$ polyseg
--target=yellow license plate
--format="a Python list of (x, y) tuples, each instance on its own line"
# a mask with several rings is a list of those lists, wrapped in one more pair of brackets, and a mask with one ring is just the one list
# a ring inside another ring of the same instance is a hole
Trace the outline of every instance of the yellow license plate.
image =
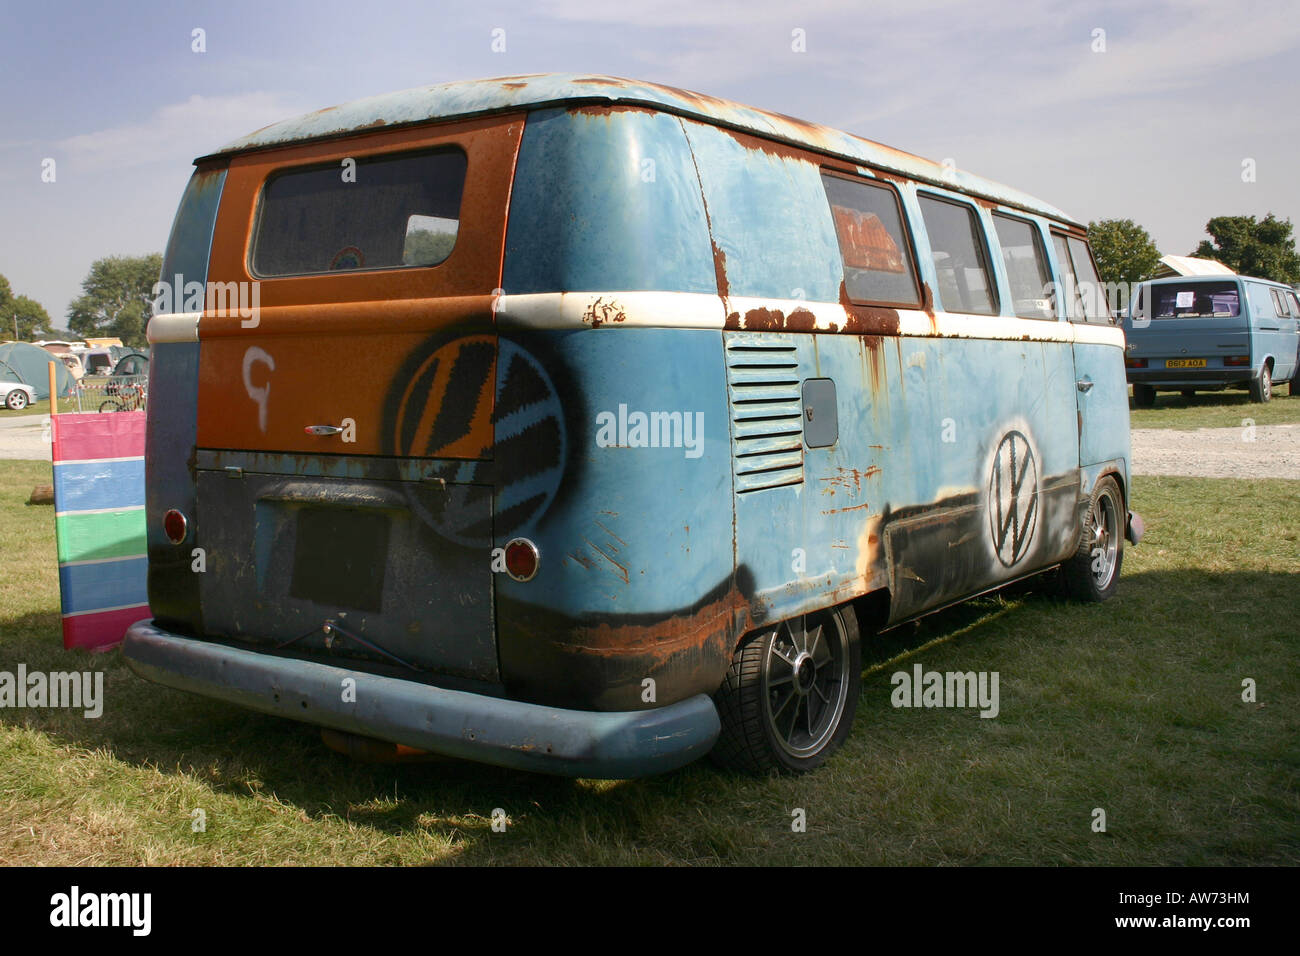
[(1171, 369), (1198, 368), (1205, 368), (1207, 363), (1205, 359), (1166, 359), (1166, 368)]

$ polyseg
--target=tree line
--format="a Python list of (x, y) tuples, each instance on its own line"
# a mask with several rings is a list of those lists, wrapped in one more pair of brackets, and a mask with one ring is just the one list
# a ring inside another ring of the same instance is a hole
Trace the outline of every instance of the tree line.
[[(1291, 221), (1278, 219), (1270, 212), (1262, 221), (1253, 216), (1223, 216), (1209, 219), (1205, 231), (1213, 238), (1203, 240), (1187, 255), (1220, 261), (1237, 273), (1289, 284), (1300, 283), (1300, 256), (1296, 250)], [(1089, 241), (1103, 282), (1129, 284), (1152, 278), (1160, 263), (1161, 254), (1148, 232), (1132, 220), (1108, 219), (1089, 222)]]

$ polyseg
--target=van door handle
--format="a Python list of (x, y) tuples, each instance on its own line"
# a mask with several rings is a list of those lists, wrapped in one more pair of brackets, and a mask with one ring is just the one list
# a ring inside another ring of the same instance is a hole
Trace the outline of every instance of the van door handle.
[(307, 425), (303, 430), (308, 434), (322, 436), (330, 436), (342, 433), (343, 428), (339, 426), (329, 425)]
[(1091, 380), (1083, 379), (1076, 381), (1076, 386), (1080, 392), (1087, 392), (1091, 390), (1094, 384)]

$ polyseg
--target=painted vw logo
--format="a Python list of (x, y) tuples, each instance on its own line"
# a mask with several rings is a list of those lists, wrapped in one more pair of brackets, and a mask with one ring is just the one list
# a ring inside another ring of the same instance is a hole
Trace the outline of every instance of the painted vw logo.
[(989, 481), (989, 510), (991, 534), (996, 554), (1004, 566), (1011, 567), (1022, 559), (1032, 542), (1037, 525), (1038, 482), (1037, 463), (1028, 439), (1022, 432), (1013, 430), (1003, 435), (995, 454)]
[[(435, 510), (421, 500), (422, 492), (405, 485), (412, 511), (441, 537), (464, 547), (485, 547), (541, 518), (558, 492), (568, 452), (565, 423), (557, 391), (547, 371), (533, 355), (514, 342), (481, 333), (427, 346), (407, 379), (396, 385), (391, 443), (395, 455), (463, 460), (445, 475), (445, 485)], [(484, 504), (491, 497), (491, 510)]]

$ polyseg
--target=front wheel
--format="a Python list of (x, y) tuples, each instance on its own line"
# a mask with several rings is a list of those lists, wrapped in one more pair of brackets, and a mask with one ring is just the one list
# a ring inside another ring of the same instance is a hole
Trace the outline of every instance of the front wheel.
[(1117, 588), (1122, 563), (1126, 513), (1118, 485), (1113, 477), (1103, 476), (1095, 485), (1076, 554), (1062, 565), (1062, 582), (1068, 595), (1082, 601), (1099, 602), (1111, 597)]
[(101, 413), (122, 411), (123, 406), (119, 403), (112, 400), (103, 401), (97, 410)]
[(1249, 390), (1252, 401), (1259, 403), (1267, 403), (1271, 398), (1272, 388), (1271, 375), (1268, 366), (1264, 365), (1261, 369), (1259, 377), (1250, 382)]
[(851, 607), (845, 606), (795, 618), (753, 635), (738, 647), (723, 684), (714, 697), (723, 729), (710, 757), (721, 766), (753, 773), (807, 773), (820, 765), (843, 744), (851, 729), (861, 685), (860, 641), (856, 619)]
[(17, 411), (25, 408), (28, 404), (28, 397), (26, 393), (21, 390), (15, 389), (6, 396), (5, 404), (9, 409)]

